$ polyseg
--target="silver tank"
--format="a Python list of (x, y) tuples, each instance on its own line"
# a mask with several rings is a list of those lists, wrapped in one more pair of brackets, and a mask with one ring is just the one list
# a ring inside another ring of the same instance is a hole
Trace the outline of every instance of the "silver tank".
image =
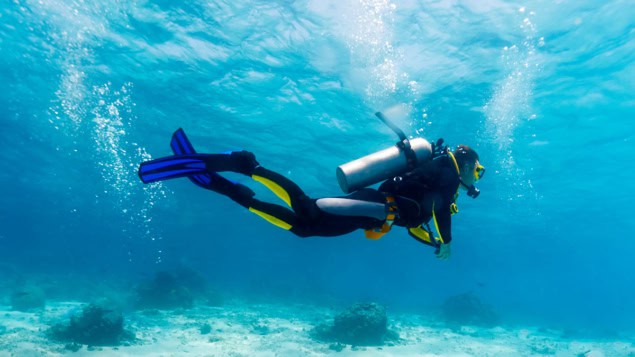
[[(336, 174), (340, 187), (346, 194), (362, 188), (404, 173), (408, 170), (406, 153), (396, 145), (355, 160), (339, 166), (336, 170)], [(431, 157), (432, 151), (431, 144), (426, 140), (422, 138), (416, 138), (409, 141), (412, 149), (415, 153), (417, 166), (423, 164)]]

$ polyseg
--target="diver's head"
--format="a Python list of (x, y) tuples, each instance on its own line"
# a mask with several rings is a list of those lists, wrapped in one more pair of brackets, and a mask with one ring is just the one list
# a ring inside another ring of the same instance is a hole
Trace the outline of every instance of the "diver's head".
[(459, 145), (453, 153), (459, 168), (459, 175), (462, 187), (468, 191), (468, 195), (475, 198), (480, 192), (473, 185), (483, 176), (485, 169), (480, 163), (478, 154), (467, 145)]

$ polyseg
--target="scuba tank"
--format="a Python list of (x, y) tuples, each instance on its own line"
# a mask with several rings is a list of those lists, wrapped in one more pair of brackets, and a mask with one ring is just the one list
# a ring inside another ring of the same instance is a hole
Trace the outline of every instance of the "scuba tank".
[(338, 182), (342, 190), (346, 193), (350, 193), (359, 189), (402, 174), (411, 170), (424, 163), (432, 158), (434, 148), (433, 145), (423, 138), (416, 138), (412, 140), (408, 140), (404, 133), (384, 116), (380, 111), (374, 114), (394, 131), (399, 136), (400, 141), (395, 145), (344, 164), (337, 167), (336, 174)]

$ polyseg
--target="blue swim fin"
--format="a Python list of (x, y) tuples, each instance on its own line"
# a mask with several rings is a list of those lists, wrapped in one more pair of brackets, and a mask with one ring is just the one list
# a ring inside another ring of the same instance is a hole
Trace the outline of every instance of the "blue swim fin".
[(141, 163), (139, 169), (138, 174), (140, 178), (144, 183), (148, 183), (182, 177), (189, 177), (193, 175), (207, 173), (206, 166), (204, 159), (207, 155), (203, 154), (189, 154), (187, 155), (176, 155), (157, 159)]
[[(197, 154), (196, 152), (186, 135), (183, 129), (180, 128), (174, 132), (171, 140), (170, 145), (175, 155)], [(195, 184), (206, 189), (210, 189), (213, 180), (219, 180), (223, 178), (219, 174), (215, 173), (206, 172), (206, 173), (197, 174), (189, 176), (189, 179)]]

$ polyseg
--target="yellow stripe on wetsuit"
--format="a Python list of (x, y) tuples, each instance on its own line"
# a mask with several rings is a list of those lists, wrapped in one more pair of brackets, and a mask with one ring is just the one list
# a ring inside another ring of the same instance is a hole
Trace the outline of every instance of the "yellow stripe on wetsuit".
[(281, 199), (291, 208), (291, 200), (289, 195), (285, 189), (275, 182), (271, 180), (261, 176), (256, 175), (252, 175), (251, 178), (265, 186)]
[(270, 223), (279, 227), (283, 229), (288, 230), (292, 228), (292, 225), (291, 225), (284, 221), (278, 218), (264, 212), (256, 209), (252, 207), (249, 207), (249, 211), (256, 214), (266, 220)]
[[(285, 189), (275, 182), (267, 178), (261, 176), (255, 175), (251, 175), (252, 179), (262, 184), (270, 190), (277, 196), (281, 199), (291, 208), (291, 200), (289, 195)], [(292, 227), (292, 225), (272, 215), (259, 210), (249, 206), (249, 211), (256, 214), (270, 223), (276, 226), (289, 231)]]

